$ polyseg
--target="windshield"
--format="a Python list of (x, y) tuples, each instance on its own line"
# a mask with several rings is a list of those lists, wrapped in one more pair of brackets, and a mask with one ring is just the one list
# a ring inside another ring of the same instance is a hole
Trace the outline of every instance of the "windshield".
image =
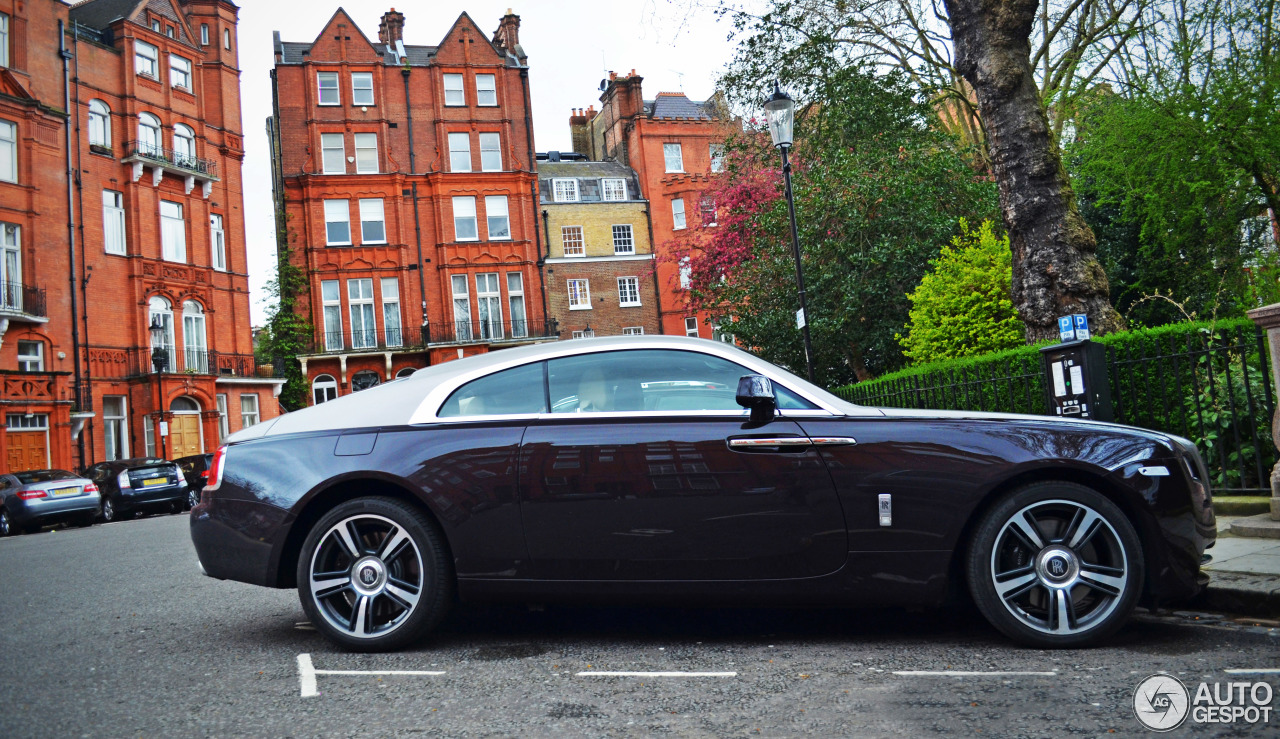
[(38, 470), (40, 471), (19, 472), (14, 475), (24, 484), (40, 483), (58, 480), (72, 479), (76, 476), (67, 471), (61, 470)]

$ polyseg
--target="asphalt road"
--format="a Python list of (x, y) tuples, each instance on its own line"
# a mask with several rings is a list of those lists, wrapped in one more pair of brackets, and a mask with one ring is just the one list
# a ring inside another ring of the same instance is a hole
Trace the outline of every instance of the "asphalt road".
[[(1173, 673), (1187, 683), (1267, 679), (1280, 702), (1280, 674), (1242, 678), (1224, 673), (1225, 668), (1280, 668), (1280, 629), (1241, 624), (1213, 616), (1141, 616), (1102, 648), (1044, 652), (1015, 647), (972, 615), (940, 612), (737, 610), (459, 608), (438, 634), (414, 649), (384, 656), (339, 652), (306, 625), (295, 593), (217, 581), (201, 575), (188, 536), (187, 515), (157, 517), (0, 540), (0, 737), (144, 736), (650, 736), (830, 736), (967, 735), (1029, 737), (1147, 735), (1132, 714), (1132, 695), (1139, 680), (1159, 670)], [(1190, 721), (1172, 735), (1277, 736), (1278, 716), (1268, 725), (1194, 725)], [(712, 672), (732, 675), (653, 677), (580, 674), (603, 671)], [(960, 677), (896, 673), (951, 670), (983, 673)], [(374, 674), (370, 671), (438, 672), (443, 674)], [(1050, 673), (996, 676), (992, 671)]]

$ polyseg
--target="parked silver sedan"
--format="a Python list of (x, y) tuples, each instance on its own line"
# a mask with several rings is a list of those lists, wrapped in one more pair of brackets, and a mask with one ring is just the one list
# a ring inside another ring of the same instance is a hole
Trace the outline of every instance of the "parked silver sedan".
[(31, 530), (50, 524), (69, 521), (83, 526), (91, 525), (97, 517), (100, 505), (100, 494), (96, 483), (64, 470), (36, 470), (0, 475), (0, 537)]

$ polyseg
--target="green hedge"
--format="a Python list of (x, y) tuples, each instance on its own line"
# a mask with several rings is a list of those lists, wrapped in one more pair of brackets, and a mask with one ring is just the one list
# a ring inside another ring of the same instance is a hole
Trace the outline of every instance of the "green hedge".
[[(1106, 347), (1112, 397), (1119, 422), (1185, 436), (1197, 442), (1213, 472), (1215, 486), (1221, 489), (1260, 491), (1269, 488), (1269, 470), (1278, 455), (1269, 435), (1274, 398), (1263, 333), (1245, 318), (1215, 322), (1191, 322), (1111, 334), (1096, 339)], [(1040, 348), (1056, 342), (1043, 343), (984, 355), (924, 364), (836, 390), (841, 397), (863, 405), (1046, 414), (1048, 410)]]

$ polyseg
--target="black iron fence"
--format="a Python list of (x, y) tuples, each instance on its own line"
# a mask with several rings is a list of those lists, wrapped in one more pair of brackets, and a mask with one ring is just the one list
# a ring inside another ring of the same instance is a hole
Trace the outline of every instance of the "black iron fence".
[(348, 352), (423, 349), (432, 344), (515, 341), (559, 337), (559, 330), (556, 320), (541, 322), (517, 320), (513, 321), (458, 321), (424, 327), (408, 326), (382, 331), (322, 332), (312, 347), (313, 354)]
[(18, 312), (27, 315), (41, 317), (47, 317), (46, 297), (45, 290), (18, 282), (0, 281), (0, 310)]
[(133, 140), (125, 142), (123, 158), (136, 157), (143, 160), (151, 161), (211, 178), (217, 178), (217, 164), (215, 160), (201, 158), (189, 153), (167, 148), (142, 141)]
[[(1106, 345), (1109, 380), (1117, 422), (1183, 436), (1195, 441), (1210, 468), (1215, 489), (1224, 492), (1270, 493), (1269, 472), (1279, 456), (1270, 433), (1275, 404), (1267, 342), (1263, 330), (1248, 322), (1212, 329), (1129, 334)], [(873, 406), (1047, 414), (1049, 405), (1043, 368), (1038, 350), (1010, 352), (999, 358), (838, 389), (835, 393), (853, 402)]]
[(90, 347), (90, 369), (92, 376), (101, 378), (134, 377), (158, 373), (175, 374), (212, 375), (223, 377), (282, 377), (283, 367), (260, 365), (253, 355), (227, 353), (215, 351), (186, 349), (182, 347), (166, 347), (159, 352), (149, 347), (136, 347), (125, 349)]

